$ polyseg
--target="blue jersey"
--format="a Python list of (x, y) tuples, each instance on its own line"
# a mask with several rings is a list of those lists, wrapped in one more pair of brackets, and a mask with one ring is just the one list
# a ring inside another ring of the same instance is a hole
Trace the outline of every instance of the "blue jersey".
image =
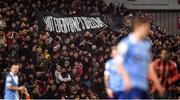
[(108, 75), (109, 79), (108, 84), (109, 84), (109, 88), (113, 90), (114, 92), (118, 91), (122, 91), (123, 89), (122, 80), (119, 73), (117, 71), (115, 64), (114, 64), (112, 59), (111, 59), (107, 61), (105, 65), (105, 74)]
[(18, 77), (14, 75), (11, 73), (8, 75), (7, 75), (5, 83), (5, 92), (4, 99), (7, 100), (5, 99), (10, 100), (19, 100), (19, 95), (17, 91), (11, 90), (8, 89), (8, 86), (14, 86), (18, 87)]
[(150, 62), (150, 46), (151, 48), (150, 41), (148, 40), (143, 40), (141, 41), (136, 39), (133, 35), (134, 34), (130, 34), (119, 43), (117, 49), (118, 47), (118, 53), (116, 57), (115, 58), (115, 63), (122, 63), (123, 67), (125, 67), (125, 69), (128, 73), (131, 79), (132, 85), (132, 87), (138, 88), (140, 89), (147, 90), (148, 86), (147, 82), (148, 82), (147, 78), (149, 62)]

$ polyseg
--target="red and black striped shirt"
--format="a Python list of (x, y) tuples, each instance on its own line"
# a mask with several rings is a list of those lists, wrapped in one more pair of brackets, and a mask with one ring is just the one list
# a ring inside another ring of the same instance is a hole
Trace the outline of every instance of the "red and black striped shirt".
[[(164, 87), (166, 91), (170, 91), (171, 89), (172, 84), (176, 81), (177, 81), (179, 76), (178, 75), (178, 71), (176, 65), (176, 63), (171, 60), (168, 60), (164, 61), (160, 59), (155, 59), (157, 60), (153, 61), (153, 67), (156, 72), (158, 77), (160, 81), (162, 86)], [(156, 92), (157, 90), (154, 85), (153, 83), (151, 89), (152, 92)]]

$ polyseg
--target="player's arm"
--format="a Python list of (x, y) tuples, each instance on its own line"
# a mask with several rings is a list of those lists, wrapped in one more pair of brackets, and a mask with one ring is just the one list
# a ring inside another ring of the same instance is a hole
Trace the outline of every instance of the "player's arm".
[(8, 86), (9, 91), (10, 90), (21, 91), (23, 89), (20, 87), (12, 86)]
[(156, 73), (153, 67), (154, 65), (154, 63), (150, 63), (149, 68), (149, 76), (151, 80), (152, 80), (160, 94), (163, 95), (164, 91), (163, 87), (161, 85)]
[(109, 68), (110, 66), (107, 61), (105, 64), (104, 79), (104, 83), (106, 88), (109, 88), (109, 73), (110, 75)]
[(128, 45), (124, 42), (122, 42), (118, 44), (117, 50), (117, 54), (114, 60), (115, 64), (115, 65), (117, 68), (117, 70), (120, 75), (123, 79), (124, 80), (124, 84), (125, 90), (129, 90), (131, 87), (131, 81), (129, 76), (124, 66), (123, 65), (124, 60), (128, 50)]
[(106, 70), (104, 73), (104, 83), (106, 88), (109, 88), (109, 84), (108, 83), (109, 79), (109, 75), (108, 77)]
[(107, 62), (105, 65), (104, 78), (105, 89), (109, 97), (113, 97), (113, 91), (110, 89), (109, 84), (109, 73), (110, 75), (109, 68), (109, 64)]
[(131, 88), (131, 80), (127, 72), (122, 64), (123, 63), (118, 63), (116, 64), (117, 70), (122, 78), (123, 78), (124, 84), (125, 91), (126, 90), (130, 90)]
[(7, 77), (6, 81), (7, 79), (6, 87), (7, 85), (7, 89), (12, 90), (19, 91), (23, 90), (23, 87), (12, 86), (12, 77), (8, 76)]

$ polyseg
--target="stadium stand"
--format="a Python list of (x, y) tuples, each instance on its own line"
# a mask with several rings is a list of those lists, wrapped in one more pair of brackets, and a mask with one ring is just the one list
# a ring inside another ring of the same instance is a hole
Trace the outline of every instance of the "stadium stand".
[[(135, 15), (135, 13), (128, 10), (123, 5), (117, 6), (112, 4), (107, 5), (101, 0), (2, 0), (0, 2), (1, 6), (0, 13), (0, 63), (1, 77), (5, 76), (7, 73), (11, 64), (17, 62), (20, 64), (20, 70), (19, 77), (20, 85), (25, 85), (27, 88), (32, 98), (42, 98), (46, 99), (51, 98), (79, 98), (86, 99), (107, 98), (106, 91), (105, 93), (103, 79), (104, 63), (110, 56), (110, 50), (112, 45), (116, 45), (122, 37), (126, 36), (131, 30), (131, 17)], [(124, 20), (121, 28), (114, 30), (108, 27), (98, 31), (88, 31), (83, 34), (74, 33), (60, 34), (44, 31), (39, 32), (36, 17), (36, 9), (60, 14), (69, 15), (83, 14), (86, 15), (100, 15), (121, 16)], [(171, 59), (177, 63), (178, 70), (180, 70), (180, 35), (172, 35), (167, 33), (165, 29), (163, 29), (159, 26), (155, 26), (152, 21), (151, 26), (151, 34), (148, 38), (152, 40), (153, 49), (152, 47), (153, 59), (158, 57), (159, 50), (162, 48), (168, 48), (171, 52)], [(171, 98), (177, 98), (180, 92), (179, 82), (172, 91), (174, 94)], [(3, 98), (4, 88), (4, 79), (0, 77), (0, 98)], [(147, 14), (142, 14), (143, 16), (147, 16)]]

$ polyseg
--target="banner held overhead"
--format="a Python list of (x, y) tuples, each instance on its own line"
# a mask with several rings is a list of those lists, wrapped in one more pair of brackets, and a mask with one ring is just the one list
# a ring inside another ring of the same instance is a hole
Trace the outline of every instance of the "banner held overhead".
[(47, 31), (60, 33), (77, 32), (84, 31), (92, 29), (97, 29), (102, 28), (106, 26), (107, 26), (103, 20), (102, 21), (101, 17), (97, 16), (60, 16), (51, 14), (43, 13), (39, 13), (38, 18), (39, 30), (44, 30), (46, 28)]

